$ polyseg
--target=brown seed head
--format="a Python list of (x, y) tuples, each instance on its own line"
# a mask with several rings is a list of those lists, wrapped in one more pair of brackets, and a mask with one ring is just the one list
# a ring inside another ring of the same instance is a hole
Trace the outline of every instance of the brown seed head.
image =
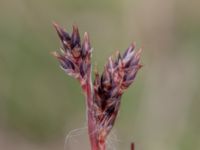
[(100, 74), (96, 74), (94, 82), (94, 104), (96, 109), (98, 113), (96, 113), (96, 120), (98, 127), (97, 126), (98, 134), (99, 138), (106, 137), (109, 133), (113, 126), (119, 109), (121, 97), (125, 89), (127, 89), (134, 80), (138, 70), (142, 67), (139, 63), (141, 50), (135, 51), (135, 45), (134, 43), (129, 46), (129, 47), (124, 53), (122, 56), (118, 51), (114, 60), (112, 57), (109, 57), (108, 61), (101, 76), (98, 75)]
[(59, 25), (55, 23), (53, 24), (56, 30), (61, 41), (62, 47), (61, 49), (62, 53), (54, 52), (52, 53), (59, 61), (62, 69), (68, 74), (78, 79), (82, 83), (80, 84), (84, 84), (88, 77), (87, 76), (88, 73), (90, 73), (91, 66), (90, 62), (91, 56), (91, 48), (89, 40), (89, 37), (87, 33), (86, 32), (83, 39), (83, 43), (81, 45), (81, 41), (78, 28), (75, 24), (73, 27), (73, 30), (71, 35), (65, 31), (65, 29), (59, 26)]

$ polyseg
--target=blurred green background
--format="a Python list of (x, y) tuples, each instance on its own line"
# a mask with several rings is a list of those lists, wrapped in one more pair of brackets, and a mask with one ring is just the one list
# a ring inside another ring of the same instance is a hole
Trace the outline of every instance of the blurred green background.
[(56, 21), (70, 32), (74, 23), (78, 25), (82, 36), (85, 31), (89, 32), (94, 49), (92, 61), (98, 63), (100, 72), (108, 57), (116, 50), (124, 51), (132, 41), (137, 41), (137, 47), (143, 47), (142, 60), (144, 66), (139, 73), (134, 83), (123, 96), (120, 112), (114, 129), (108, 141), (109, 149), (128, 150), (132, 141), (136, 143), (136, 150), (200, 150), (200, 69), (200, 8), (200, 1), (172, 0), (126, 0), (122, 1), (118, 0), (56, 0), (0, 0), (0, 150), (62, 150), (66, 134), (74, 129), (82, 128), (73, 133), (66, 144), (68, 150), (89, 149), (86, 125), (84, 99), (78, 83), (63, 72), (58, 66), (58, 62), (50, 55), (51, 51), (58, 50), (61, 45), (51, 22)]

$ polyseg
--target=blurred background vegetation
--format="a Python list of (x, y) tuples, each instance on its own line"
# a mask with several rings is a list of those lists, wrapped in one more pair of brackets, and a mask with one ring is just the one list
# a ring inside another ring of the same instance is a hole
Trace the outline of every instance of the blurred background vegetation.
[[(89, 32), (94, 49), (92, 61), (98, 63), (100, 72), (108, 57), (116, 50), (124, 51), (133, 40), (137, 42), (137, 46), (143, 48), (142, 61), (143, 66), (134, 83), (123, 96), (120, 113), (109, 141), (110, 149), (128, 150), (131, 142), (135, 141), (137, 150), (200, 150), (200, 79), (200, 51), (200, 1), (172, 0), (108, 0), (83, 0), (13, 0), (0, 0), (0, 150), (44, 150), (63, 149), (64, 141), (66, 134), (75, 128), (82, 128), (86, 126), (84, 100), (78, 83), (68, 76), (58, 67), (58, 63), (49, 53), (59, 48), (59, 40), (52, 25), (52, 21), (56, 21), (70, 32), (74, 23), (78, 25), (82, 36), (85, 31)], [(74, 132), (78, 135), (69, 138), (67, 145), (69, 150), (89, 149), (87, 138), (87, 128)]]

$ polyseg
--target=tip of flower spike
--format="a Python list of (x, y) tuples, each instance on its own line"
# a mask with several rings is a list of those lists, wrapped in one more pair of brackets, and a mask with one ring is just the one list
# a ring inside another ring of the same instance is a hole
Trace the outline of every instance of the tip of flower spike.
[(136, 59), (140, 59), (141, 54), (142, 52), (142, 48), (141, 48), (136, 52), (135, 57)]
[(114, 66), (113, 62), (114, 64), (113, 59), (111, 55), (108, 59), (108, 68), (106, 69), (110, 69), (108, 70), (112, 73), (114, 72), (114, 68), (113, 64)]
[(60, 56), (60, 54), (58, 53), (59, 52), (53, 51), (49, 53), (51, 54), (51, 55), (57, 58), (61, 57)]
[(114, 55), (113, 53), (113, 56), (118, 57), (119, 53), (120, 54), (119, 50), (116, 50)]
[(89, 36), (87, 32), (85, 32), (84, 35), (84, 42), (89, 42)]
[(138, 69), (142, 68), (143, 66), (144, 65), (140, 64), (138, 65)]
[(81, 50), (83, 50), (83, 54), (84, 56), (87, 55), (88, 52), (91, 52), (91, 48), (89, 38), (89, 36), (87, 32), (85, 32), (84, 35), (83, 42), (82, 47), (83, 45), (83, 49)]
[(112, 65), (113, 63), (113, 57), (111, 55), (108, 59), (109, 65)]
[(141, 48), (136, 52), (135, 57), (135, 59), (138, 60), (138, 66), (137, 64), (139, 70), (141, 68), (144, 66), (141, 64), (139, 64), (140, 60), (140, 57), (142, 52), (142, 48)]
[(128, 54), (133, 53), (131, 54), (135, 53), (133, 52), (136, 46), (136, 43), (134, 42), (132, 42), (125, 52), (124, 51), (123, 58), (127, 57)]
[(55, 22), (52, 22), (53, 27), (55, 28), (58, 33), (62, 32), (61, 31), (61, 27)]
[(131, 44), (132, 49), (135, 49), (136, 45), (136, 42), (134, 40)]
[(117, 56), (118, 61), (122, 59), (121, 54), (119, 52)]
[(65, 29), (61, 27), (55, 22), (52, 23), (55, 29), (56, 30), (59, 37), (64, 46), (65, 49), (67, 46), (67, 42), (69, 42), (71, 40), (69, 35), (65, 30)]
[(78, 28), (76, 25), (73, 25), (73, 30), (71, 36), (71, 38), (72, 42), (71, 40), (72, 44), (72, 48), (74, 48), (76, 46), (80, 47), (80, 36)]
[(64, 60), (65, 59), (64, 56), (63, 56), (57, 52), (55, 51), (51, 52), (50, 53), (50, 54), (59, 60)]
[(58, 25), (55, 21), (52, 21), (52, 24), (55, 28), (59, 26)]
[(63, 61), (64, 59), (64, 57), (57, 52), (55, 50), (54, 52), (50, 52), (51, 55), (60, 61)]
[(79, 34), (78, 26), (77, 25), (73, 25), (73, 29), (72, 34), (74, 34), (78, 36)]

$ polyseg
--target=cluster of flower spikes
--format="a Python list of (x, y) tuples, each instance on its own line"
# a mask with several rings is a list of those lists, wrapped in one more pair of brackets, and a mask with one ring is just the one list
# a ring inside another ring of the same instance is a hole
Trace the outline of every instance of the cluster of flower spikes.
[[(100, 76), (98, 72), (95, 72), (95, 79), (93, 85), (92, 94), (92, 102), (89, 108), (93, 115), (91, 120), (94, 121), (96, 126), (93, 133), (90, 133), (95, 135), (96, 140), (100, 142), (104, 142), (107, 136), (111, 130), (113, 126), (118, 113), (122, 94), (123, 94), (124, 90), (128, 88), (133, 82), (138, 71), (142, 66), (139, 61), (140, 61), (141, 48), (135, 52), (135, 45), (136, 44), (132, 43), (122, 56), (118, 51), (116, 58), (109, 57), (108, 61), (104, 68), (102, 75)], [(79, 80), (83, 88), (84, 89), (89, 90), (83, 87), (91, 80), (91, 54), (92, 50), (90, 44), (89, 38), (87, 33), (84, 34), (83, 42), (81, 43), (79, 32), (77, 26), (73, 26), (73, 30), (71, 36), (61, 27), (54, 23), (54, 26), (57, 32), (62, 44), (61, 53), (55, 52), (51, 53), (59, 60), (61, 68), (69, 75)]]
[(87, 80), (89, 80), (90, 76), (91, 64), (91, 53), (92, 49), (91, 48), (88, 34), (85, 32), (82, 44), (81, 41), (79, 31), (77, 26), (73, 25), (73, 30), (71, 36), (65, 31), (66, 30), (55, 23), (53, 24), (57, 32), (62, 44), (61, 53), (55, 52), (51, 53), (59, 60), (61, 68), (69, 75), (79, 80), (82, 86), (84, 86), (85, 85)]
[(94, 101), (96, 113), (96, 122), (98, 134), (98, 138), (100, 141), (106, 139), (107, 134), (108, 135), (114, 124), (119, 109), (122, 93), (123, 95), (124, 90), (128, 88), (134, 80), (138, 70), (143, 66), (139, 63), (140, 59), (141, 49), (137, 51), (133, 50), (135, 49), (135, 45), (136, 44), (132, 43), (122, 56), (119, 52), (115, 55), (117, 55), (115, 59), (112, 58), (114, 57), (109, 57), (108, 61), (104, 68), (104, 70), (101, 76), (96, 72), (94, 83)]

